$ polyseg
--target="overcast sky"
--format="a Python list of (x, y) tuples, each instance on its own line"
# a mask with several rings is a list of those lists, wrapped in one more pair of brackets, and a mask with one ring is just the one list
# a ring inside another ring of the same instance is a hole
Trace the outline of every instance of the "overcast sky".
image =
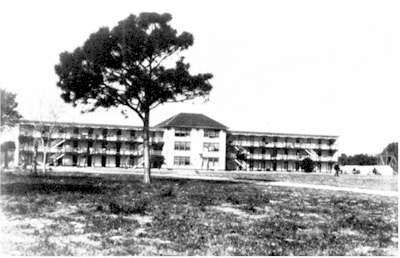
[(192, 73), (211, 72), (215, 76), (212, 80), (213, 89), (208, 102), (194, 101), (158, 107), (151, 115), (151, 125), (155, 124), (179, 112), (203, 113), (236, 130), (340, 135), (340, 151), (348, 154), (359, 153), (379, 153), (390, 141), (398, 141), (400, 133), (398, 100), (400, 81), (400, 1), (297, 1), (120, 1), (116, 0), (110, 1), (13, 1), (0, 2), (0, 87), (16, 93), (20, 111), (26, 119), (35, 119), (45, 114), (50, 105), (62, 111), (61, 120), (66, 121), (142, 125), (134, 113), (127, 120), (116, 110), (99, 110), (93, 113), (81, 115), (79, 109), (63, 103), (56, 85), (57, 79), (54, 69), (59, 60), (59, 54), (64, 51), (70, 51), (83, 44), (90, 34), (102, 26), (113, 27), (128, 15), (143, 12), (170, 12), (173, 17), (172, 25), (180, 32), (187, 31), (194, 35), (194, 45), (183, 54), (190, 63)]

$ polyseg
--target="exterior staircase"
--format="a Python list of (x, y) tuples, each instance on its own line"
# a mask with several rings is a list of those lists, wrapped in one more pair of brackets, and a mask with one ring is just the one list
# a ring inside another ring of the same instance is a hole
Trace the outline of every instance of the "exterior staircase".
[(318, 160), (318, 156), (319, 157), (317, 153), (312, 149), (305, 149), (306, 152), (313, 161), (314, 161)]

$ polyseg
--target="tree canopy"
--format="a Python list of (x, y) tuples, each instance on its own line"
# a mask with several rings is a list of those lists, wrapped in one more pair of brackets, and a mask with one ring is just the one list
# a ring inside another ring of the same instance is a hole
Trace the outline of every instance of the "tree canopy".
[(18, 103), (16, 102), (15, 97), (16, 99), (16, 94), (14, 94), (3, 89), (0, 89), (1, 99), (1, 130), (2, 130), (6, 127), (11, 127), (15, 125), (19, 120), (22, 117), (17, 110)]
[(66, 102), (74, 105), (83, 104), (89, 108), (85, 111), (92, 111), (99, 107), (126, 107), (135, 111), (144, 120), (144, 113), (163, 103), (188, 100), (200, 96), (206, 96), (213, 86), (207, 81), (213, 77), (210, 73), (193, 75), (189, 73), (189, 64), (184, 62), (184, 57), (178, 57), (175, 63), (168, 67), (164, 65), (172, 57), (193, 45), (193, 35), (185, 31), (178, 35), (176, 30), (169, 25), (172, 18), (171, 14), (142, 13), (138, 16), (131, 15), (126, 19), (119, 22), (117, 26), (111, 29), (103, 27), (96, 32), (90, 35), (82, 47), (76, 48), (72, 53), (64, 52), (60, 54), (60, 63), (54, 67), (59, 78), (58, 85), (62, 90), (62, 97)]
[(309, 173), (313, 172), (314, 168), (315, 165), (313, 160), (307, 157), (308, 158), (306, 158), (302, 160), (300, 165), (301, 167), (304, 171), (305, 172)]
[(338, 160), (341, 165), (377, 165), (378, 161), (376, 157), (365, 154), (359, 154), (351, 155), (347, 156), (346, 154), (342, 154), (339, 158)]
[(187, 32), (179, 33), (168, 24), (172, 19), (171, 14), (145, 13), (138, 15), (132, 15), (121, 21), (113, 28), (103, 27), (91, 35), (82, 46), (77, 48), (72, 52), (64, 52), (60, 54), (60, 63), (55, 66), (56, 74), (60, 77), (57, 85), (62, 91), (61, 97), (66, 102), (75, 106), (82, 105), (84, 112), (93, 111), (100, 107), (107, 108), (116, 107), (121, 108), (121, 112), (126, 116), (129, 109), (134, 111), (143, 120), (145, 166), (150, 174), (149, 138), (149, 118), (151, 110), (163, 103), (184, 101), (198, 97), (207, 97), (212, 88), (209, 81), (213, 75), (209, 73), (192, 75), (189, 71), (190, 66), (179, 53), (193, 45), (193, 35)]

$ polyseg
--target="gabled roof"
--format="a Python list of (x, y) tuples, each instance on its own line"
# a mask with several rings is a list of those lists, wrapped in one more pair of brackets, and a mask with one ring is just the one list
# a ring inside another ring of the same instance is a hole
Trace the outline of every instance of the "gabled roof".
[(202, 114), (190, 113), (180, 113), (176, 115), (175, 115), (155, 126), (157, 128), (175, 127), (182, 128), (192, 128), (213, 129), (226, 130), (229, 128), (224, 125)]

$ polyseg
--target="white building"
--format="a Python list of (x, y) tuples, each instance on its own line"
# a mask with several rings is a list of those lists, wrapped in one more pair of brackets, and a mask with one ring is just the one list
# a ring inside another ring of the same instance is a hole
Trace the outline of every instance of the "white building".
[[(157, 161), (164, 159), (162, 167), (169, 169), (224, 170), (292, 171), (302, 171), (300, 164), (302, 160), (308, 157), (312, 159), (316, 165), (315, 171), (322, 172), (332, 172), (333, 164), (337, 162), (337, 136), (293, 134), (258, 132), (230, 131), (226, 126), (202, 114), (180, 113), (151, 128), (151, 155), (153, 159), (152, 165), (158, 168)], [(55, 166), (108, 167), (119, 167), (124, 168), (141, 167), (143, 163), (143, 148), (142, 127), (99, 124), (67, 123), (55, 123), (23, 120), (17, 127), (16, 140), (16, 150), (14, 159), (20, 165), (27, 165), (32, 164), (34, 153), (38, 154), (37, 161), (42, 161), (45, 153), (47, 153), (46, 163)], [(46, 142), (50, 143), (48, 148), (37, 144), (39, 138), (46, 138)]]

